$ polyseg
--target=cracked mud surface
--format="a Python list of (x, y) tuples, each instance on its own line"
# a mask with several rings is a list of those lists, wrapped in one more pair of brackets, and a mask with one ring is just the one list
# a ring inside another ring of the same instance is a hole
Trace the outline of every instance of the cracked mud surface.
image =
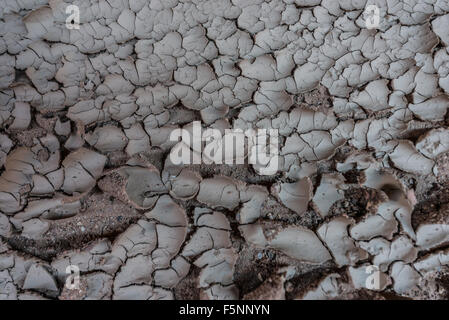
[[(449, 2), (445, 0), (376, 1), (322, 0), (49, 0), (0, 0), (0, 299), (449, 299)], [(168, 156), (178, 143), (169, 140), (170, 133), (179, 127), (191, 131), (194, 121), (201, 121), (203, 128), (275, 129), (279, 131), (279, 172), (263, 176), (254, 165), (201, 164), (176, 166)], [(371, 3), (380, 8), (380, 25), (375, 29), (366, 29), (364, 9)], [(70, 3), (80, 8), (80, 29), (66, 28), (66, 8)], [(80, 284), (74, 289), (66, 286), (71, 265), (80, 270)], [(377, 286), (369, 287), (369, 267), (376, 266)]]

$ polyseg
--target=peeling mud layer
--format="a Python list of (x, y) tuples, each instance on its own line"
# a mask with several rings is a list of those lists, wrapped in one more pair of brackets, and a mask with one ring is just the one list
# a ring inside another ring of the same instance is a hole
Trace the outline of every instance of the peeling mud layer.
[[(449, 0), (370, 1), (319, 0), (0, 0), (0, 299), (449, 299)], [(169, 138), (174, 129), (192, 130), (194, 121), (200, 121), (203, 129), (276, 129), (279, 133), (279, 167), (275, 175), (264, 175), (252, 164), (227, 165), (206, 163), (176, 166), (168, 154), (181, 143)], [(378, 26), (370, 26), (373, 19), (365, 9), (371, 4), (379, 8)]]

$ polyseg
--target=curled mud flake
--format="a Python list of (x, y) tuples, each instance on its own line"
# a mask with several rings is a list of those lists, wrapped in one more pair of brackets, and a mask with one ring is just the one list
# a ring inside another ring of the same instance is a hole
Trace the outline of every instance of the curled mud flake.
[(449, 14), (445, 14), (447, 15), (440, 16), (433, 20), (432, 23), (432, 28), (435, 33), (441, 40), (445, 45), (447, 48), (449, 45), (449, 38), (447, 34), (447, 33), (443, 31), (448, 29), (445, 28), (449, 27)]
[(133, 156), (135, 154), (148, 151), (150, 148), (150, 141), (149, 137), (145, 131), (139, 123), (135, 123), (129, 128), (123, 130), (128, 140), (128, 143), (126, 147), (126, 151), (129, 156)]
[(388, 88), (388, 81), (384, 79), (370, 82), (362, 92), (352, 98), (352, 102), (353, 101), (358, 104), (365, 109), (372, 112), (379, 111), (390, 108), (388, 102), (388, 98), (390, 91)]
[(194, 257), (208, 250), (214, 249), (227, 248), (231, 247), (230, 232), (226, 230), (216, 229), (208, 227), (199, 227), (184, 247), (182, 254), (185, 257)]
[(22, 224), (23, 229), (22, 230), (22, 235), (28, 238), (34, 239), (36, 240), (42, 237), (49, 229), (49, 223), (45, 221), (38, 219), (32, 219), (27, 221)]
[(337, 265), (341, 266), (348, 265), (355, 265), (360, 260), (368, 259), (368, 254), (361, 248), (357, 247), (354, 241), (349, 237), (347, 229), (352, 222), (350, 219), (343, 217), (338, 217), (321, 226), (317, 231), (317, 233), (331, 252)]
[(47, 134), (46, 136), (40, 138), (38, 145), (32, 148), (32, 150), (35, 154), (35, 158), (36, 158), (41, 162), (36, 169), (37, 173), (46, 174), (56, 170), (60, 167), (60, 144), (56, 136), (51, 134)]
[(330, 209), (334, 203), (344, 198), (344, 186), (345, 178), (341, 174), (335, 173), (337, 174), (326, 174), (322, 176), (320, 184), (316, 191), (314, 196), (312, 200), (315, 207), (317, 207), (319, 212), (322, 217), (324, 217), (328, 215)]
[(80, 133), (81, 132), (77, 131), (71, 133), (65, 143), (64, 146), (67, 150), (74, 151), (75, 151), (81, 148), (85, 143), (84, 139)]
[(215, 229), (219, 229), (231, 231), (231, 227), (229, 222), (225, 215), (223, 213), (217, 212), (205, 212), (200, 214), (196, 214), (199, 208), (196, 208), (195, 211), (195, 225), (201, 227), (209, 227)]
[(441, 154), (445, 153), (449, 151), (449, 129), (440, 128), (431, 130), (424, 135), (420, 137), (416, 144), (416, 149), (420, 152), (425, 156), (431, 159), (434, 159)]
[(408, 197), (408, 193), (406, 193), (404, 185), (399, 181), (395, 175), (386, 171), (382, 171), (371, 167), (364, 171), (365, 181), (363, 184), (364, 186), (379, 190), (385, 194), (388, 200), (382, 204), (382, 208), (388, 208), (389, 211), (393, 210), (395, 216), (400, 223), (403, 230), (413, 239), (415, 239), (415, 233), (411, 224), (411, 215), (413, 211), (413, 206), (412, 202)]
[(243, 225), (239, 226), (239, 230), (241, 234), (248, 243), (254, 246), (261, 248), (265, 248), (268, 244), (268, 242), (264, 234), (262, 225), (258, 223), (255, 223), (251, 224)]
[(417, 256), (418, 250), (410, 239), (405, 236), (400, 236), (400, 237), (391, 242), (381, 238), (375, 238), (368, 242), (359, 242), (360, 247), (367, 251), (370, 255), (374, 256), (372, 261), (374, 265), (378, 266), (381, 271), (386, 272), (390, 264), (395, 261), (402, 261), (406, 263), (410, 263), (416, 260)]
[(312, 184), (310, 179), (306, 177), (294, 183), (283, 183), (277, 184), (273, 186), (272, 191), (282, 203), (284, 205), (291, 210), (298, 214), (302, 214), (306, 211), (309, 202), (312, 197)]
[(413, 264), (413, 266), (419, 273), (424, 274), (430, 272), (438, 271), (445, 266), (449, 265), (449, 254), (448, 250), (445, 250), (430, 254), (424, 257)]
[(161, 195), (153, 209), (145, 214), (147, 218), (156, 220), (158, 222), (168, 226), (175, 227), (187, 226), (187, 217), (184, 210), (173, 201), (170, 196), (166, 195)]
[(397, 232), (398, 224), (394, 216), (395, 208), (390, 205), (392, 204), (388, 203), (382, 203), (379, 207), (376, 214), (368, 216), (362, 221), (350, 227), (350, 235), (353, 239), (358, 240), (369, 240), (375, 237), (380, 236), (384, 237), (387, 239), (392, 239), (393, 234)]
[(71, 129), (71, 125), (70, 121), (61, 122), (60, 118), (57, 118), (54, 129), (56, 134), (60, 136), (64, 136), (66, 137), (70, 135)]
[(38, 196), (39, 195), (52, 194), (55, 190), (52, 184), (45, 177), (35, 174), (37, 175), (33, 175), (32, 180), (33, 178), (33, 187), (30, 193), (30, 195)]
[(33, 152), (27, 148), (23, 147), (19, 147), (12, 151), (8, 156), (5, 163), (5, 171), (3, 171), (0, 177), (0, 210), (7, 214), (11, 214), (20, 211), (26, 203), (26, 197), (31, 188), (32, 181), (31, 176), (35, 173), (35, 169), (40, 165)]
[(67, 218), (71, 217), (75, 215), (79, 212), (80, 212), (82, 208), (82, 204), (80, 200), (79, 200), (75, 199), (65, 199), (65, 201), (61, 204), (51, 208), (43, 213), (40, 218), (51, 220), (55, 220)]
[(449, 107), (449, 98), (445, 95), (443, 96), (435, 97), (420, 103), (414, 104), (409, 104), (409, 109), (420, 119), (424, 121), (439, 121), (444, 120), (444, 116), (445, 116)]
[(62, 189), (67, 193), (72, 194), (76, 192), (83, 192), (87, 191), (93, 187), (100, 176), (103, 170), (106, 161), (106, 157), (102, 155), (82, 147), (81, 149), (71, 153), (63, 160), (62, 164), (64, 168), (64, 181)]
[(416, 290), (419, 284), (421, 277), (417, 271), (410, 265), (400, 261), (393, 263), (391, 270), (391, 276), (393, 280), (393, 290), (397, 293), (402, 295), (411, 292), (412, 290)]
[(97, 121), (106, 120), (108, 115), (101, 109), (100, 105), (100, 101), (88, 100), (83, 100), (85, 101), (80, 101), (75, 104), (68, 109), (67, 116), (71, 121), (80, 122), (84, 125), (88, 125), (96, 122)]
[(44, 213), (59, 206), (63, 204), (63, 198), (55, 198), (53, 199), (46, 199), (40, 200), (30, 201), (24, 211), (21, 212), (15, 215), (14, 218), (16, 220), (21, 220), (25, 221), (34, 218), (40, 217)]
[(96, 128), (94, 132), (86, 135), (85, 140), (92, 146), (101, 152), (110, 152), (122, 150), (124, 149), (128, 142), (128, 140), (125, 135), (120, 128), (113, 126), (106, 126), (104, 127)]
[(9, 269), (14, 267), (14, 255), (9, 255), (5, 254), (7, 255), (1, 255), (0, 258), (0, 270), (2, 270)]
[(269, 241), (269, 246), (282, 252), (289, 256), (301, 261), (318, 264), (323, 263), (331, 259), (331, 256), (326, 248), (315, 234), (313, 231), (300, 227), (288, 227), (278, 232), (274, 238)]
[(238, 213), (237, 218), (240, 224), (252, 223), (258, 219), (261, 215), (262, 207), (268, 197), (268, 192), (264, 187), (256, 185), (249, 185), (241, 188), (240, 195), (240, 201), (243, 203)]
[(416, 233), (416, 244), (420, 249), (424, 250), (428, 250), (445, 244), (449, 242), (449, 225), (441, 224), (425, 224), (419, 226)]
[(54, 278), (46, 266), (38, 264), (33, 264), (28, 271), (23, 285), (23, 289), (27, 289), (34, 290), (38, 291), (53, 297), (58, 295), (59, 291), (57, 284)]
[(136, 166), (134, 167), (128, 166), (120, 169), (119, 172), (123, 173), (126, 177), (126, 183), (125, 190), (129, 199), (133, 204), (135, 206), (140, 209), (149, 209), (154, 206), (159, 196), (167, 192), (166, 188), (161, 179), (159, 171), (154, 167), (145, 168)]
[[(295, 159), (294, 164), (290, 165), (287, 175), (288, 178), (295, 180), (299, 180), (306, 177), (311, 177), (315, 175), (317, 171), (317, 167), (316, 162), (310, 163), (304, 162), (300, 163), (299, 160)], [(285, 163), (287, 163), (287, 155), (284, 159)]]
[(236, 185), (232, 179), (225, 177), (214, 177), (216, 178), (204, 179), (200, 184), (200, 190), (196, 198), (199, 202), (203, 203), (212, 208), (224, 207), (225, 208), (231, 210), (235, 209), (238, 205), (240, 200), (240, 195)]
[(425, 157), (418, 152), (416, 150), (413, 144), (409, 141), (401, 140), (392, 153), (389, 156), (395, 167), (406, 172), (422, 175), (431, 174), (434, 165), (433, 161)]
[(86, 294), (84, 299), (89, 300), (108, 300), (111, 298), (112, 290), (112, 276), (108, 275), (104, 273), (93, 273), (95, 274), (90, 274), (86, 276)]
[(200, 188), (200, 183), (202, 179), (198, 173), (185, 169), (183, 169), (180, 174), (172, 178), (169, 178), (170, 191), (169, 192), (172, 197), (179, 200), (188, 200), (194, 198), (197, 194)]

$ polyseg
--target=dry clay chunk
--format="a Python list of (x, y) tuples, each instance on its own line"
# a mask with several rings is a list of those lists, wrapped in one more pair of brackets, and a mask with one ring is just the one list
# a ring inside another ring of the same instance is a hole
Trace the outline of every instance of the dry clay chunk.
[(413, 264), (414, 268), (421, 273), (426, 273), (428, 272), (440, 270), (442, 266), (448, 266), (449, 264), (449, 250), (444, 250), (446, 251), (442, 251), (432, 254), (430, 254), (418, 261)]
[(278, 184), (273, 187), (273, 192), (285, 206), (298, 214), (304, 213), (307, 209), (308, 203), (312, 196), (312, 184), (309, 178), (307, 177), (293, 183), (282, 183)]
[(170, 183), (171, 187), (170, 194), (173, 198), (183, 200), (188, 200), (196, 196), (198, 192), (200, 187), (201, 177), (198, 173), (185, 169), (180, 172), (180, 174), (175, 177), (170, 179)]
[(200, 190), (197, 196), (197, 200), (207, 205), (212, 208), (223, 207), (227, 209), (232, 210), (238, 206), (240, 200), (240, 196), (237, 187), (232, 179), (225, 177), (213, 177), (215, 178), (207, 179), (203, 180), (200, 184)]
[(419, 284), (421, 277), (417, 271), (411, 266), (400, 261), (394, 263), (391, 269), (391, 276), (393, 279), (393, 288), (396, 293), (401, 294), (405, 294), (410, 292), (411, 290), (416, 289)]
[(37, 219), (32, 219), (23, 223), (23, 226), (22, 235), (28, 238), (34, 239), (37, 240), (43, 236), (49, 229), (49, 223), (43, 220)]
[(353, 265), (358, 261), (367, 258), (368, 256), (366, 252), (356, 246), (352, 238), (350, 238), (347, 231), (348, 227), (352, 222), (349, 218), (343, 217), (338, 217), (323, 225), (316, 231), (332, 253), (336, 262), (339, 266), (348, 265)]
[(390, 92), (387, 86), (388, 80), (382, 79), (384, 80), (376, 80), (368, 83), (364, 91), (360, 92), (357, 96), (353, 98), (353, 101), (363, 107), (363, 108), (373, 112), (378, 111), (389, 108), (388, 101), (388, 97)]
[(127, 178), (125, 190), (130, 200), (137, 208), (148, 209), (152, 208), (156, 202), (160, 194), (166, 193), (166, 188), (161, 179), (159, 172), (155, 167), (146, 168), (134, 166), (136, 167), (121, 167), (120, 172), (124, 174)]
[(193, 257), (207, 250), (214, 249), (229, 248), (232, 244), (230, 240), (230, 232), (226, 230), (221, 230), (208, 227), (200, 227), (193, 235), (189, 241), (185, 246), (183, 250), (182, 255), (186, 257)]
[(391, 160), (396, 167), (406, 172), (422, 175), (431, 174), (434, 163), (433, 161), (423, 156), (421, 153), (417, 152), (414, 146), (410, 141), (406, 140), (401, 140), (392, 153), (389, 155)]
[(401, 236), (392, 242), (390, 242), (382, 238), (375, 238), (368, 242), (359, 242), (360, 247), (364, 249), (374, 256), (374, 259), (372, 261), (374, 265), (379, 266), (380, 270), (384, 272), (387, 271), (390, 264), (395, 261), (403, 261), (408, 263), (412, 262), (416, 259), (418, 251), (414, 246), (411, 240), (405, 236)]
[(445, 244), (449, 242), (449, 225), (439, 224), (428, 224), (426, 225), (422, 225), (418, 227), (416, 245), (425, 250), (431, 249), (438, 246)]
[(445, 116), (449, 107), (449, 98), (446, 96), (440, 96), (438, 97), (432, 98), (423, 102), (416, 104), (410, 104), (409, 109), (419, 118), (424, 121), (439, 121), (444, 120), (444, 116)]
[(278, 234), (269, 242), (269, 246), (282, 252), (289, 256), (304, 262), (317, 263), (323, 263), (331, 259), (331, 256), (328, 251), (313, 231), (300, 227), (288, 227), (278, 232)]
[(170, 196), (166, 195), (162, 195), (158, 200), (154, 208), (150, 211), (145, 214), (148, 219), (154, 219), (160, 223), (170, 226), (176, 227), (187, 226), (187, 218), (185, 213), (183, 209), (172, 200)]
[(366, 218), (350, 228), (350, 234), (353, 239), (358, 240), (369, 240), (375, 237), (380, 236), (390, 239), (394, 236), (393, 235), (397, 230), (398, 224), (394, 216), (395, 207), (391, 206), (389, 202), (380, 205), (376, 214), (375, 215), (371, 215)]
[(439, 154), (445, 153), (449, 151), (449, 129), (440, 128), (438, 129), (431, 130), (423, 136), (419, 138), (419, 139), (416, 145), (417, 150), (427, 157), (431, 159), (435, 159)]
[(28, 271), (28, 272), (23, 285), (23, 289), (30, 289), (35, 290), (51, 295), (57, 295), (59, 292), (59, 290), (55, 280), (45, 267), (39, 264), (33, 264)]
[(344, 198), (344, 193), (342, 184), (344, 183), (344, 177), (340, 174), (324, 174), (321, 179), (320, 185), (317, 189), (313, 198), (313, 202), (318, 211), (323, 218), (328, 215), (330, 209), (335, 202)]
[(85, 192), (95, 185), (97, 178), (101, 175), (106, 161), (106, 157), (91, 150), (84, 148), (78, 150), (69, 154), (62, 163), (65, 171), (65, 176), (63, 186), (64, 192), (71, 194), (78, 192)]
[(128, 140), (125, 135), (120, 128), (113, 126), (103, 126), (105, 127), (96, 128), (94, 132), (86, 136), (85, 138), (87, 142), (98, 150), (102, 152), (110, 152), (114, 151), (123, 150), (127, 144)]

